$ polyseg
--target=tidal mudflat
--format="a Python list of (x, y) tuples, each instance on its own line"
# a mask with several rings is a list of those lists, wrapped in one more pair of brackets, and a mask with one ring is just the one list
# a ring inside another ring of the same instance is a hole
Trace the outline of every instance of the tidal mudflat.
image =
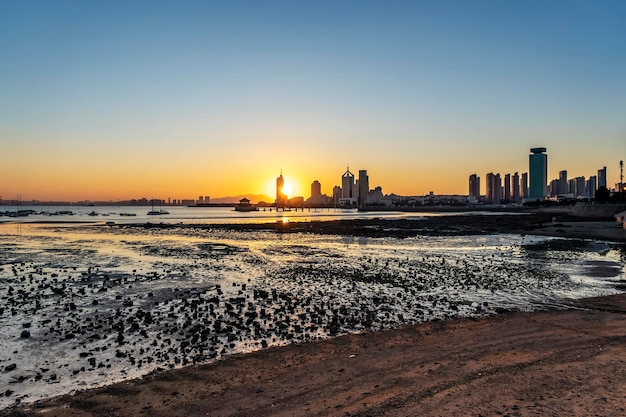
[(0, 387), (0, 408), (103, 385), (155, 371), (215, 360), (236, 353), (354, 333), (394, 328), (407, 323), (489, 315), (508, 310), (530, 311), (573, 307), (570, 300), (622, 292), (625, 278), (623, 252), (604, 242), (506, 234), (471, 236), (360, 237), (185, 227), (159, 228), (12, 224), (0, 229)]

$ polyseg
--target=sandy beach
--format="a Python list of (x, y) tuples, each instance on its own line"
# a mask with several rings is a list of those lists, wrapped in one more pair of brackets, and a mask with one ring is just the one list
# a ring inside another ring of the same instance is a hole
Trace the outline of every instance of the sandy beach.
[(244, 355), (236, 355), (212, 364), (159, 373), (147, 377), (41, 403), (20, 411), (8, 412), (7, 416), (368, 416), (547, 416), (616, 416), (626, 414), (626, 294), (578, 302), (575, 310), (529, 313), (509, 313), (476, 320), (455, 320), (420, 324), (382, 332), (348, 335), (319, 342), (275, 348)]
[[(15, 416), (457, 416), (505, 415), (604, 416), (624, 414), (626, 383), (626, 294), (614, 294), (624, 290), (623, 231), (615, 223), (582, 221), (564, 216), (556, 221), (543, 215), (529, 216), (441, 216), (418, 220), (387, 220), (383, 219), (292, 223), (201, 225), (124, 225), (113, 227), (81, 226), (57, 243), (47, 231), (28, 235), (21, 251), (18, 234), (0, 243), (15, 252), (4, 270), (10, 290), (4, 297), (12, 303), (12, 315), (27, 314), (9, 329), (28, 324), (28, 338), (20, 341), (19, 332), (5, 342), (20, 348), (5, 361), (18, 361), (17, 369), (5, 368), (10, 362), (2, 362), (4, 378), (12, 383), (0, 393), (8, 401), (18, 401), (0, 415)], [(28, 371), (28, 346), (40, 350), (38, 339), (55, 349), (72, 346), (66, 359), (45, 359), (45, 370)], [(35, 398), (36, 391), (12, 392), (18, 389), (54, 389), (60, 380), (78, 392), (19, 405), (20, 398)], [(97, 383), (96, 375), (109, 375), (124, 381), (92, 389), (80, 389), (82, 379)], [(35, 311), (43, 316), (30, 318), (29, 292), (44, 285), (46, 296), (36, 300)], [(212, 361), (201, 365), (171, 366), (198, 355), (211, 355)], [(71, 268), (55, 266), (87, 257), (102, 270), (86, 262)], [(40, 258), (31, 251), (39, 238), (46, 249)], [(69, 317), (67, 323), (51, 321), (44, 316)], [(153, 372), (133, 377), (142, 364)], [(594, 298), (579, 298), (586, 293), (613, 294)], [(208, 323), (200, 332), (188, 312), (198, 321)], [(237, 329), (235, 338), (224, 332), (231, 327)], [(567, 237), (572, 239), (546, 239), (540, 236)]]

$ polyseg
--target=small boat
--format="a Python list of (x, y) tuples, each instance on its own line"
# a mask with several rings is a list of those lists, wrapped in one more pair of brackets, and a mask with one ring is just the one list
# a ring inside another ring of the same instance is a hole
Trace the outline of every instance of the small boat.
[(163, 215), (170, 214), (168, 211), (160, 209), (161, 210), (152, 210), (147, 213), (147, 215)]
[(18, 210), (14, 212), (9, 212), (8, 216), (11, 217), (26, 217), (34, 213), (31, 213), (31, 210)]
[(152, 207), (151, 211), (148, 212), (147, 215), (165, 215), (169, 214), (169, 212), (165, 210), (161, 209), (157, 210), (154, 209), (154, 199), (152, 199)]
[(90, 211), (92, 212), (88, 213), (89, 216), (97, 216), (98, 214), (98, 213), (94, 211)]

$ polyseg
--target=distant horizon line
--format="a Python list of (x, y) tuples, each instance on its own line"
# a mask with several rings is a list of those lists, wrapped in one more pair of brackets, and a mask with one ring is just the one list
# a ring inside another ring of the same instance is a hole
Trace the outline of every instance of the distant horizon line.
[[(150, 198), (143, 197), (139, 198), (111, 200), (102, 199), (96, 200), (85, 199), (73, 200), (57, 200), (53, 199), (49, 200), (31, 199), (26, 200), (14, 199), (4, 199), (0, 198), (0, 205), (34, 205), (38, 204), (49, 205), (62, 204), (75, 205), (96, 204), (103, 205), (107, 204), (112, 205), (130, 205), (127, 203), (133, 203), (150, 204), (154, 201), (163, 204), (178, 206), (193, 204), (198, 204), (199, 199), (174, 199)], [(258, 202), (272, 203), (274, 199), (268, 195), (264, 194), (259, 194), (248, 193), (244, 194), (232, 195), (231, 196), (211, 198), (207, 201), (202, 202), (206, 204), (236, 203), (242, 198), (256, 197)], [(468, 194), (457, 193), (445, 194), (438, 194), (432, 191), (425, 194), (403, 195), (391, 193), (385, 195), (404, 198), (423, 197), (431, 195), (434, 196), (467, 196)], [(297, 198), (305, 198), (302, 196), (293, 196), (288, 199)], [(266, 199), (259, 199), (259, 197), (267, 197), (268, 202)]]

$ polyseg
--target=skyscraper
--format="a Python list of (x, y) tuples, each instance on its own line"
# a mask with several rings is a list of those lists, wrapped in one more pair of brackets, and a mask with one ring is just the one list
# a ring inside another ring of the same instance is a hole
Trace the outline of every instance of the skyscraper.
[(487, 201), (493, 204), (500, 204), (502, 197), (502, 183), (501, 179), (500, 174), (487, 173), (486, 178), (486, 197)]
[(582, 177), (576, 177), (574, 180), (574, 190), (570, 190), (570, 192), (574, 194), (574, 197), (586, 196), (587, 194), (585, 187), (585, 183), (586, 181), (584, 176), (580, 176)]
[(504, 199), (507, 203), (511, 201), (511, 177), (510, 173), (505, 175), (504, 186)]
[(287, 204), (287, 197), (284, 193), (284, 179), (282, 175), (282, 169), (280, 175), (276, 180), (276, 207), (279, 208), (285, 208)]
[(311, 198), (321, 197), (321, 185), (319, 181), (317, 180), (315, 180), (311, 185)]
[(346, 171), (342, 176), (342, 198), (346, 199), (355, 198), (354, 181), (354, 176), (349, 170), (349, 165)]
[(337, 186), (334, 186), (333, 189), (333, 204), (337, 206), (340, 202), (340, 198), (342, 197), (342, 191), (341, 187)]
[(522, 173), (521, 182), (521, 193), (523, 198), (528, 198), (528, 193), (529, 195), (528, 188), (528, 173)]
[(597, 171), (597, 185), (598, 189), (601, 187), (609, 188), (607, 186), (607, 173), (606, 166)]
[(521, 198), (520, 193), (520, 178), (518, 172), (515, 172), (513, 176), (512, 177), (512, 201), (517, 203), (518, 202), (519, 202)]
[(597, 177), (595, 176), (590, 176), (588, 181), (587, 182), (587, 196), (590, 198), (595, 198), (595, 193), (597, 189)]
[(477, 200), (480, 196), (480, 177), (477, 176), (477, 174), (471, 174), (469, 178), (469, 196), (471, 197), (475, 197)]
[(567, 170), (563, 170), (559, 172), (559, 187), (558, 194), (569, 194), (567, 193), (571, 191), (567, 189), (569, 188), (568, 187)]
[(529, 155), (529, 174), (530, 180), (529, 195), (529, 199), (534, 200), (543, 200), (547, 194), (547, 159), (546, 148), (542, 147), (538, 148), (530, 148), (531, 155)]
[(358, 204), (361, 208), (367, 204), (367, 200), (369, 189), (369, 179), (367, 174), (367, 170), (359, 170), (358, 189)]

